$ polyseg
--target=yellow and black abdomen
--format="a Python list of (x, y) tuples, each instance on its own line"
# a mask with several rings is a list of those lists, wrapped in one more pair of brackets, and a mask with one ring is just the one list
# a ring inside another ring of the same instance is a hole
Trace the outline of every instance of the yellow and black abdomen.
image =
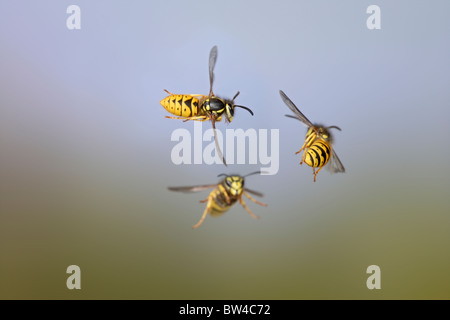
[(317, 140), (307, 149), (305, 159), (305, 163), (312, 167), (323, 167), (329, 160), (331, 156), (331, 147), (326, 141), (322, 140)]
[[(229, 194), (226, 188), (220, 183), (210, 194), (210, 208), (209, 213), (213, 216), (219, 216), (226, 212), (237, 200), (237, 197), (233, 196)], [(228, 197), (227, 199), (226, 194)], [(228, 201), (229, 198), (229, 203)]]
[(174, 115), (184, 117), (191, 117), (199, 115), (199, 110), (201, 110), (199, 107), (199, 99), (193, 96), (189, 95), (176, 94), (172, 94), (160, 101), (161, 105), (169, 112)]

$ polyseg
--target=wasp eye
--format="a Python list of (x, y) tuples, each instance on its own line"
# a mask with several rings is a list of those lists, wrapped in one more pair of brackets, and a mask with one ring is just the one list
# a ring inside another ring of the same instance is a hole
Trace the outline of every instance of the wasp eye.
[(227, 185), (231, 187), (232, 182), (231, 179), (227, 178), (225, 181)]

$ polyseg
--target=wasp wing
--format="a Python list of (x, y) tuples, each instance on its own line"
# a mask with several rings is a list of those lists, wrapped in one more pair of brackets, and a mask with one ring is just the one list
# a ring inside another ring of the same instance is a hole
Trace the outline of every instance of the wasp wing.
[(217, 184), (214, 184), (210, 185), (203, 185), (195, 186), (177, 187), (168, 187), (168, 189), (172, 191), (183, 192), (187, 193), (203, 191), (209, 189), (213, 188), (217, 186)]
[(263, 194), (259, 192), (246, 188), (245, 187), (245, 191), (249, 193), (259, 197), (263, 197)]
[(281, 89), (280, 91), (280, 95), (283, 101), (288, 107), (295, 115), (295, 117), (290, 115), (285, 115), (288, 117), (295, 118), (299, 120), (307, 126), (312, 127), (313, 125), (307, 118), (295, 105), (287, 96)]
[(295, 119), (302, 122), (303, 123), (305, 122), (303, 121), (298, 117), (294, 115), (291, 115), (287, 114), (284, 116)]
[(345, 172), (345, 169), (335, 151), (332, 148), (332, 154), (328, 165), (327, 166), (327, 170), (331, 172), (332, 173)]
[(209, 69), (210, 87), (210, 92), (209, 97), (213, 96), (213, 91), (212, 91), (214, 79), (214, 70), (217, 58), (218, 53), (217, 46), (215, 46), (211, 49), (209, 59)]

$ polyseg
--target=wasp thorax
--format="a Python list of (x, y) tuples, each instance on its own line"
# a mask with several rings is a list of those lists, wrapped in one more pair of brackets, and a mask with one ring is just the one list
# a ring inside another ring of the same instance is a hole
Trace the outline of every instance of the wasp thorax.
[(223, 112), (225, 108), (225, 104), (223, 100), (218, 98), (209, 98), (207, 99), (206, 99), (203, 105), (203, 109), (208, 112), (223, 113)]
[(236, 196), (242, 193), (244, 185), (244, 180), (242, 177), (238, 176), (229, 176), (225, 179), (225, 183), (227, 188), (231, 195)]

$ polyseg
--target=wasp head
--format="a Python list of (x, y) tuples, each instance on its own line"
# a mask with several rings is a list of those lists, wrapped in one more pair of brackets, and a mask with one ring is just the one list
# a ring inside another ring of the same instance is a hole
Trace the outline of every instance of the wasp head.
[(248, 108), (244, 106), (236, 105), (234, 103), (235, 98), (240, 94), (239, 90), (235, 95), (232, 100), (225, 100), (225, 116), (227, 121), (230, 122), (233, 120), (234, 114), (234, 108), (239, 107), (237, 108), (242, 108), (248, 111), (252, 116), (254, 115), (252, 111)]
[(227, 191), (233, 196), (238, 196), (243, 192), (244, 186), (244, 178), (240, 176), (227, 176), (224, 181)]
[(329, 130), (330, 129), (332, 128), (337, 129), (341, 131), (340, 127), (334, 126), (325, 127), (318, 125), (315, 126), (310, 128), (309, 130), (311, 131), (315, 131), (316, 135), (320, 138), (328, 142), (328, 143), (332, 143), (333, 141), (333, 136)]
[(320, 127), (317, 129), (317, 133), (320, 138), (326, 141), (331, 143), (332, 141), (332, 137), (331, 133), (326, 129), (328, 128)]
[(235, 106), (230, 102), (229, 102), (225, 104), (225, 117), (227, 121), (227, 122), (231, 122), (233, 120), (234, 114), (234, 108)]

